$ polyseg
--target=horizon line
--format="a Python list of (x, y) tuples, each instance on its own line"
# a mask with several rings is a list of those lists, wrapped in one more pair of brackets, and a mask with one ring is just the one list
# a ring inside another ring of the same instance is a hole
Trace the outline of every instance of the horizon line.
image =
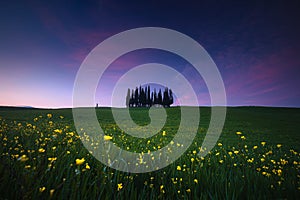
[[(24, 106), (20, 106), (4, 105), (0, 105), (0, 108), (12, 108), (31, 109), (42, 109), (46, 110), (49, 109), (54, 110), (65, 109), (69, 109), (88, 108), (96, 108), (94, 109), (101, 108), (115, 108), (119, 109), (130, 108), (125, 106), (121, 107), (103, 106), (97, 106), (99, 107), (92, 106), (72, 107), (42, 107)], [(185, 107), (226, 107), (230, 108), (243, 107), (256, 107), (275, 108), (300, 108), (300, 106), (282, 106), (260, 105), (181, 105), (175, 105), (177, 106), (172, 106), (168, 108)], [(137, 108), (147, 108), (145, 107), (129, 107), (134, 109)], [(149, 108), (151, 107), (146, 107)]]

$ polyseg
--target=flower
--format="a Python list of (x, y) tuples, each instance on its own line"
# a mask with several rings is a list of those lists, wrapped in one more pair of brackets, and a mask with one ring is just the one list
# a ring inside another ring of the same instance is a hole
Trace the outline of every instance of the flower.
[(241, 135), (243, 133), (239, 132), (236, 132), (237, 135)]
[(62, 131), (63, 130), (58, 129), (55, 129), (54, 132), (56, 133), (60, 133), (61, 135)]
[(197, 185), (198, 184), (198, 180), (196, 179), (194, 179), (194, 181)]
[(296, 165), (299, 163), (297, 161), (293, 161), (293, 164)]
[(283, 144), (277, 144), (277, 146), (279, 149), (282, 145)]
[(186, 192), (190, 193), (191, 191), (191, 189), (187, 189)]
[(263, 146), (267, 143), (263, 141), (261, 143), (262, 147)]
[(111, 140), (113, 137), (108, 135), (104, 135), (104, 140), (107, 141)]
[(277, 170), (278, 176), (281, 176), (282, 172), (282, 170), (280, 169)]
[(57, 160), (57, 158), (55, 157), (50, 157), (49, 156), (48, 161), (52, 162)]
[(222, 143), (218, 143), (218, 146), (221, 147), (222, 145)]
[(123, 188), (123, 184), (122, 183), (118, 183), (117, 190), (119, 191)]
[(28, 160), (29, 159), (25, 154), (23, 155), (17, 159), (20, 160), (18, 161), (24, 162)]
[(166, 136), (166, 131), (163, 131), (162, 136)]
[(83, 158), (79, 159), (76, 159), (76, 165), (82, 165), (85, 161), (85, 159)]
[(90, 169), (90, 165), (89, 167), (88, 163), (86, 163), (86, 167), (84, 168), (89, 169)]
[(245, 136), (241, 136), (241, 139), (245, 140), (247, 138)]
[(41, 192), (45, 191), (46, 188), (44, 187), (40, 187), (39, 190), (39, 192)]
[(40, 153), (46, 152), (45, 151), (45, 149), (41, 148), (37, 151)]
[(47, 114), (47, 117), (50, 118), (52, 117), (52, 114)]
[(55, 190), (53, 189), (51, 189), (50, 192), (50, 197), (52, 197)]
[(181, 171), (181, 167), (179, 166), (177, 166), (177, 170), (180, 171)]
[(255, 145), (254, 147), (253, 145), (253, 149), (257, 149), (259, 147)]

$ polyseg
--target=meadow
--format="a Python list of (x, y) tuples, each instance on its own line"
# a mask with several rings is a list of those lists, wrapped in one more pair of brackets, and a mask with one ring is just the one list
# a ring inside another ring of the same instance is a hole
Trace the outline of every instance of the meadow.
[[(215, 147), (204, 157), (198, 157), (197, 153), (201, 150), (201, 144), (207, 130), (210, 119), (210, 107), (200, 107), (201, 118), (197, 134), (188, 150), (177, 160), (169, 166), (154, 172), (136, 174), (117, 171), (104, 165), (95, 159), (84, 147), (75, 129), (71, 109), (37, 109), (0, 107), (0, 199), (296, 199), (300, 197), (300, 108), (238, 107), (229, 107), (224, 127), (220, 138)], [(117, 127), (114, 121), (110, 108), (100, 108), (96, 110), (100, 125), (105, 132), (106, 140), (110, 140), (129, 151), (154, 151), (171, 142), (178, 128), (180, 120), (180, 107), (166, 108), (167, 114), (167, 121), (163, 129), (153, 137), (145, 139), (139, 139), (129, 136)], [(131, 108), (131, 115), (134, 121), (141, 126), (150, 122), (147, 108)]]

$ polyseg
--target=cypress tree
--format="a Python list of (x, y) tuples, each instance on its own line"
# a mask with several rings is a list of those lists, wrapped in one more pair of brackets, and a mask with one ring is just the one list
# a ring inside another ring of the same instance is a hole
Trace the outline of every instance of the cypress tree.
[(163, 94), (163, 99), (162, 104), (164, 107), (168, 107), (166, 106), (170, 107), (168, 105), (169, 103), (169, 97), (168, 88), (166, 87)]
[(154, 99), (153, 92), (151, 92), (150, 106), (151, 107), (154, 103)]
[(150, 87), (148, 84), (147, 93), (147, 104), (149, 108), (151, 106), (151, 102), (150, 91)]
[(135, 93), (134, 104), (136, 108), (138, 106), (139, 96), (138, 89), (136, 86)]
[(170, 108), (170, 105), (174, 103), (173, 93), (171, 89), (169, 89), (169, 96), (168, 94), (169, 98), (168, 105)]
[(156, 104), (158, 104), (158, 101), (157, 96), (156, 89), (154, 89), (154, 99), (153, 103)]
[(162, 95), (161, 88), (158, 93), (158, 98), (157, 103), (160, 105), (162, 105)]
[(129, 107), (130, 99), (130, 89), (128, 88), (126, 99), (126, 107)]

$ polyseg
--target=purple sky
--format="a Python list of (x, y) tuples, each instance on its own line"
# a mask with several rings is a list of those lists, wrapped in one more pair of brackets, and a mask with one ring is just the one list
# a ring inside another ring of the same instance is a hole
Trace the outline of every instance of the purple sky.
[[(153, 1), (146, 3), (139, 1), (130, 1), (131, 3), (104, 0), (92, 1), (75, 1), (0, 1), (0, 105), (44, 107), (72, 107), (72, 96), (73, 84), (78, 70), (83, 60), (94, 47), (107, 38), (122, 31), (134, 28), (152, 26), (173, 29), (188, 35), (200, 43), (207, 51), (216, 64), (222, 76), (227, 94), (227, 102), (229, 106), (244, 105), (256, 105), (300, 107), (300, 93), (298, 88), (300, 84), (300, 4), (295, 1), (248, 1), (231, 3), (227, 1), (204, 1), (200, 3), (176, 3), (176, 1)], [(200, 105), (210, 105), (210, 101), (206, 86), (202, 79), (186, 61), (170, 53), (157, 50), (139, 50), (122, 56), (111, 65), (100, 82), (95, 101), (104, 106), (110, 106), (110, 93), (119, 77), (134, 66), (151, 62), (156, 62), (168, 65), (179, 71), (189, 80), (197, 94)]]

